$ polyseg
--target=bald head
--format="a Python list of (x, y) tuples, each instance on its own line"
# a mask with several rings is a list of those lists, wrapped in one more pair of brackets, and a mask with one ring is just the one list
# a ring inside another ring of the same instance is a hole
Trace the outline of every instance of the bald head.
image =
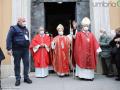
[(18, 19), (18, 23), (21, 27), (25, 27), (21, 24), (27, 21), (25, 19), (24, 17), (19, 17)]

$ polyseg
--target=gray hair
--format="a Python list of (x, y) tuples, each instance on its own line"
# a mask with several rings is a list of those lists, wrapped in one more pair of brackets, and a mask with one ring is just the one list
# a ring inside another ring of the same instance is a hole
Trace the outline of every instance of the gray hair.
[(103, 28), (99, 30), (103, 30), (105, 32), (107, 31)]
[(45, 29), (43, 27), (39, 27), (39, 31), (41, 28)]

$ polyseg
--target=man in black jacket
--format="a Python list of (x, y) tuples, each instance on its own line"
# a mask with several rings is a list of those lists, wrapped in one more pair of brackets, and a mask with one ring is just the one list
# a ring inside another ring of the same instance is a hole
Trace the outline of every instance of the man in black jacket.
[(20, 71), (20, 63), (21, 59), (23, 60), (24, 68), (24, 82), (29, 83), (29, 84), (33, 82), (29, 79), (28, 73), (29, 69), (29, 44), (30, 46), (29, 37), (29, 32), (27, 28), (26, 27), (26, 22), (25, 18), (21, 17), (19, 19), (18, 17), (18, 21), (17, 25), (11, 26), (11, 27), (8, 33), (7, 40), (6, 39), (8, 53), (11, 57), (12, 54), (14, 58), (14, 68), (15, 72), (16, 80), (15, 86), (19, 86), (20, 84), (20, 78), (21, 80)]
[(110, 44), (112, 47), (113, 49), (111, 50), (115, 52), (110, 54), (112, 55), (112, 63), (116, 64), (116, 66), (118, 73), (117, 77), (119, 77), (114, 80), (119, 81), (120, 81), (120, 27), (116, 29), (116, 35), (110, 43)]

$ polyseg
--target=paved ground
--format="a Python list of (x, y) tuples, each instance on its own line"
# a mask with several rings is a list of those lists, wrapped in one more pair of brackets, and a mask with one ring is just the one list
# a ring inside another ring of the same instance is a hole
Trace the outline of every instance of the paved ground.
[[(117, 81), (113, 80), (117, 77), (112, 78), (108, 78), (104, 76), (99, 74), (95, 74), (95, 78), (94, 81), (87, 81), (76, 78), (77, 79), (73, 79), (72, 74), (68, 77), (65, 77), (61, 78), (56, 75), (58, 74), (51, 74), (46, 78), (36, 78), (34, 77), (34, 73), (30, 74), (30, 79), (34, 82), (31, 84), (27, 84), (23, 82), (23, 77), (21, 80), (21, 85), (18, 87), (17, 87), (13, 84), (15, 84), (15, 78), (13, 77), (11, 77), (7, 79), (2, 79), (2, 88), (5, 88), (1, 90), (120, 90), (120, 81)], [(13, 89), (7, 89), (8, 87), (11, 88), (15, 88)], [(18, 89), (19, 88), (21, 89)]]

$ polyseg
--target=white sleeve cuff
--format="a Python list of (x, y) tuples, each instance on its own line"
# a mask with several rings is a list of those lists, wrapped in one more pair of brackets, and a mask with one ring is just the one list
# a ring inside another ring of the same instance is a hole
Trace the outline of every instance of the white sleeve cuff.
[(39, 49), (40, 45), (36, 45), (38, 46), (34, 46), (33, 49), (34, 53)]
[(54, 50), (56, 46), (57, 45), (53, 42), (51, 42), (51, 48)]
[(48, 53), (50, 49), (49, 46), (48, 47), (45, 43), (45, 47), (47, 51)]
[(102, 52), (102, 49), (99, 47), (97, 50), (97, 52)]

